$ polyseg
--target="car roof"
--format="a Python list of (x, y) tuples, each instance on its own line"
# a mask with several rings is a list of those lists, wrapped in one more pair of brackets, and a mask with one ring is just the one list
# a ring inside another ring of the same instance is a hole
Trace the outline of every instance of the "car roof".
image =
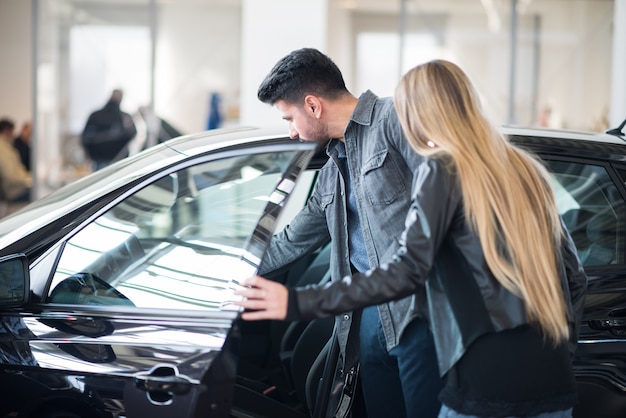
[(562, 159), (581, 159), (600, 164), (619, 164), (626, 168), (626, 142), (622, 136), (608, 134), (603, 132), (599, 133), (549, 129), (513, 127), (505, 126), (502, 131), (510, 140), (545, 160), (557, 158)]
[[(76, 181), (34, 202), (21, 211), (0, 221), (0, 249), (17, 238), (40, 228), (55, 217), (63, 216), (81, 207), (87, 203), (98, 199), (125, 185), (192, 157), (220, 150), (291, 141), (284, 128), (272, 127), (238, 127), (226, 129), (218, 129), (174, 138), (113, 164)], [(314, 147), (314, 143), (303, 146)]]
[[(243, 126), (231, 128), (212, 130), (174, 138), (114, 164), (66, 186), (35, 202), (16, 215), (3, 219), (0, 223), (0, 248), (9, 243), (17, 236), (23, 236), (45, 225), (50, 217), (67, 215), (74, 209), (79, 208), (87, 202), (95, 200), (119, 188), (121, 184), (130, 183), (164, 167), (172, 165), (191, 157), (230, 147), (251, 146), (273, 142), (290, 141), (284, 126), (273, 126), (259, 127)], [(537, 151), (562, 155), (568, 154), (600, 155), (605, 159), (626, 162), (626, 142), (617, 136), (604, 133), (598, 133), (510, 126), (503, 126), (500, 131), (514, 141)], [(328, 156), (320, 149), (311, 165), (318, 169)], [(20, 216), (20, 213), (30, 213), (30, 216)], [(31, 223), (33, 219), (41, 219)]]
[(578, 141), (586, 141), (618, 145), (626, 145), (626, 141), (622, 138), (602, 132), (596, 132), (578, 131), (563, 129), (552, 129), (531, 127), (511, 126), (506, 125), (501, 127), (501, 132), (510, 137), (533, 137), (559, 140)]

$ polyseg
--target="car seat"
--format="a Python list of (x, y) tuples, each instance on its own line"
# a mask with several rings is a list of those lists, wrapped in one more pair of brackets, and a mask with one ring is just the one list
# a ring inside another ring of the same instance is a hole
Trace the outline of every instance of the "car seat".
[[(264, 406), (267, 416), (276, 417), (282, 416), (292, 409), (294, 417), (307, 413), (307, 377), (323, 348), (327, 343), (332, 333), (334, 317), (320, 320), (291, 322), (281, 321), (269, 321), (272, 352), (277, 362), (269, 361), (265, 368), (256, 367), (245, 360), (239, 363), (238, 382), (236, 389), (236, 406), (245, 409), (251, 405)], [(297, 265), (288, 274), (284, 284), (290, 287), (318, 283), (330, 280), (330, 242), (317, 252), (305, 269)]]
[(616, 262), (616, 245), (617, 243), (616, 232), (617, 223), (616, 216), (610, 208), (597, 213), (588, 221), (586, 230), (587, 236), (590, 243), (588, 247), (581, 252), (580, 259), (584, 266), (592, 266), (612, 264)]
[(587, 233), (587, 226), (590, 219), (594, 214), (590, 211), (582, 209), (570, 209), (561, 216), (580, 254), (582, 249), (587, 248), (590, 244)]
[[(280, 335), (280, 340), (278, 346), (278, 355), (281, 367), (288, 384), (294, 390), (299, 401), (305, 403), (305, 389), (306, 373), (330, 336), (333, 324), (332, 320), (315, 320), (311, 321), (299, 321), (288, 323), (282, 334), (278, 329), (286, 324), (278, 322), (273, 323), (275, 328), (274, 333)], [(287, 286), (300, 287), (311, 284), (324, 283), (330, 280), (330, 262), (331, 246), (330, 242), (321, 248), (312, 262), (302, 275), (291, 283), (287, 283)]]
[(315, 381), (315, 375), (318, 381), (321, 378), (324, 364), (322, 362), (325, 358), (326, 353), (324, 349), (332, 335), (334, 324), (334, 316), (322, 319), (317, 319), (310, 322), (301, 334), (291, 352), (290, 360), (289, 364), (291, 377), (296, 396), (299, 401), (307, 405), (307, 408), (311, 411), (314, 405), (315, 393), (310, 393), (316, 388), (311, 386), (309, 379)]

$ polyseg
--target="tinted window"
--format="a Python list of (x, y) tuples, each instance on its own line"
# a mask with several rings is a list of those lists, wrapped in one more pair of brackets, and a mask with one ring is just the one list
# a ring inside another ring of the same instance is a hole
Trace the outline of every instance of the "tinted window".
[(548, 169), (553, 173), (553, 185), (559, 210), (576, 244), (580, 258), (584, 266), (597, 266), (624, 263), (624, 242), (625, 238), (624, 217), (625, 205), (620, 193), (603, 166), (559, 161), (546, 161)]
[(293, 158), (293, 153), (273, 153), (225, 159), (189, 168), (162, 178), (128, 197), (73, 236), (66, 244), (53, 279), (48, 301), (52, 303), (119, 305), (158, 308), (217, 309), (232, 296), (229, 281), (253, 275), (259, 262), (247, 251), (254, 231), (268, 205), (282, 204), (280, 200), (290, 188), (289, 181), (281, 178)]

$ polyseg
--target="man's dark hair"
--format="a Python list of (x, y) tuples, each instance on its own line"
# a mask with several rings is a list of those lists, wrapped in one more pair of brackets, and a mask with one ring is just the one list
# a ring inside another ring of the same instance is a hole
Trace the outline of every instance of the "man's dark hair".
[(123, 96), (123, 91), (120, 89), (114, 89), (112, 92), (110, 99), (110, 101), (113, 101), (117, 103), (121, 103)]
[(0, 132), (4, 132), (6, 130), (14, 130), (15, 127), (15, 123), (11, 120), (7, 118), (4, 118), (0, 119)]
[(334, 62), (327, 56), (316, 49), (310, 48), (303, 48), (293, 51), (281, 59), (272, 69), (262, 82), (258, 90), (257, 97), (261, 102), (273, 105), (277, 101), (282, 100), (292, 104), (299, 103), (306, 95), (311, 94), (333, 100), (348, 92), (341, 72)]

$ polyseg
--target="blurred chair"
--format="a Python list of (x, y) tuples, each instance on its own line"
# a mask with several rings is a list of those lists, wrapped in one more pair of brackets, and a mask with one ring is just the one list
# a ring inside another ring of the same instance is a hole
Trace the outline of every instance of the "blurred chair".
[(31, 202), (26, 201), (22, 201), (16, 202), (9, 201), (4, 198), (0, 191), (0, 219), (5, 217), (21, 209)]

